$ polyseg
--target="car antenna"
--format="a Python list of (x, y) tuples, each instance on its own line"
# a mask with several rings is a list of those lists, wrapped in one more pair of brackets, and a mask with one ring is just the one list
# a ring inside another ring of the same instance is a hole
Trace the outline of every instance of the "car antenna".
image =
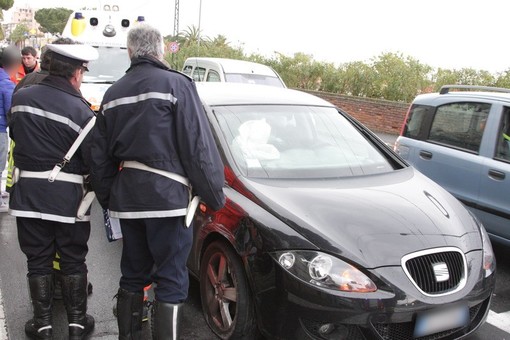
[[(200, 57), (200, 51), (201, 33), (201, 22), (202, 4), (202, 0), (200, 0), (199, 7), (199, 15), (197, 36), (198, 40), (197, 57)], [(199, 81), (203, 81), (204, 80), (199, 78), (203, 76), (199, 73), (198, 75), (199, 79)], [(195, 59), (196, 63), (196, 67), (198, 67), (198, 60)], [(206, 74), (202, 75), (205, 76), (205, 75)]]

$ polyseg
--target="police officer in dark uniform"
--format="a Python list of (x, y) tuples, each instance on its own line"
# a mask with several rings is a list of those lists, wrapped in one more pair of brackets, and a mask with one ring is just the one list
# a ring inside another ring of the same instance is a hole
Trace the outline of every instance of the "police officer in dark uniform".
[[(15, 142), (14, 155), (14, 183), (10, 196), (10, 214), (16, 217), (20, 247), (27, 258), (29, 290), (33, 307), (33, 318), (25, 324), (25, 333), (33, 339), (52, 339), (52, 299), (54, 283), (53, 264), (55, 253), (61, 254), (62, 291), (69, 324), (69, 339), (82, 339), (94, 328), (94, 319), (87, 313), (87, 267), (85, 261), (88, 250), (87, 244), (90, 234), (90, 214), (77, 219), (77, 213), (85, 191), (84, 179), (89, 170), (84, 160), (88, 141), (82, 142), (80, 146), (74, 142), (83, 138), (88, 123), (95, 118), (86, 100), (81, 96), (79, 89), (89, 61), (97, 59), (97, 50), (87, 45), (50, 45), (47, 53), (52, 53), (48, 76), (38, 84), (20, 89), (13, 97), (9, 125), (10, 138)], [(77, 151), (71, 152), (73, 144)]]
[(212, 209), (217, 210), (223, 206), (225, 199), (222, 189), (224, 182), (223, 166), (194, 83), (190, 78), (178, 72), (170, 70), (162, 61), (163, 40), (159, 31), (144, 23), (128, 31), (127, 48), (132, 63), (126, 74), (106, 91), (93, 133), (91, 176), (93, 186), (100, 204), (109, 210), (112, 217), (119, 218), (123, 239), (120, 286), (117, 296), (117, 316), (119, 331), (119, 339), (140, 339), (142, 335), (142, 325), (143, 287), (155, 281), (155, 299), (151, 315), (152, 339), (179, 339), (179, 319), (182, 313), (182, 306), (188, 295), (188, 273), (186, 264), (192, 243), (192, 227), (189, 223), (189, 218), (194, 213), (187, 210), (194, 195), (198, 196)]

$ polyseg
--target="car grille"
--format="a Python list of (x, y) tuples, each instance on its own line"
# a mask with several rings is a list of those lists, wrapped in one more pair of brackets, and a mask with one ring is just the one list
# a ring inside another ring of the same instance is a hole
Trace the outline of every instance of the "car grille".
[(448, 294), (462, 289), (465, 284), (467, 267), (465, 258), (463, 253), (456, 248), (450, 247), (423, 251), (408, 255), (403, 258), (402, 263), (405, 272), (418, 289), (426, 295), (434, 296)]
[[(470, 323), (466, 330), (458, 328), (436, 333), (426, 336), (418, 338), (414, 338), (413, 335), (415, 323), (413, 322), (393, 323), (374, 323), (373, 326), (381, 339), (386, 340), (408, 340), (412, 339), (417, 340), (433, 340), (458, 338), (457, 332), (471, 331), (482, 321), (485, 311), (488, 307), (489, 298), (481, 303), (469, 308)], [(482, 306), (484, 306), (483, 310), (481, 311)]]

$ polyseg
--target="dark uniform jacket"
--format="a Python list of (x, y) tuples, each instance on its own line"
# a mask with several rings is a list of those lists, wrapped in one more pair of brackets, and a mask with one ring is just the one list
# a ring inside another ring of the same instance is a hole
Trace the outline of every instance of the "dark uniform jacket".
[[(87, 102), (75, 88), (65, 78), (48, 75), (41, 83), (23, 88), (14, 94), (10, 113), (9, 132), (11, 139), (15, 142), (14, 155), (14, 165), (21, 170), (40, 172), (52, 170), (57, 163), (61, 163), (63, 158), (87, 123), (94, 115)], [(10, 214), (14, 216), (43, 219), (75, 224), (77, 211), (83, 196), (83, 185), (74, 183), (56, 180), (50, 183), (47, 179), (29, 178), (21, 177), (14, 186), (10, 195)], [(88, 167), (85, 163), (84, 151), (88, 143), (84, 141), (69, 163), (60, 171), (67, 173), (82, 175), (88, 174)], [(89, 220), (91, 216), (87, 216), (81, 220)]]
[(217, 210), (223, 206), (225, 199), (222, 189), (224, 182), (223, 164), (218, 153), (203, 107), (199, 99), (194, 82), (188, 77), (178, 72), (170, 70), (161, 62), (148, 58), (139, 58), (133, 60), (126, 74), (106, 91), (93, 132), (93, 143), (91, 149), (91, 173), (92, 183), (98, 199), (103, 208), (109, 208), (111, 216), (119, 218), (150, 218), (184, 216), (189, 202), (189, 192), (187, 187), (176, 181), (152, 172), (130, 168), (120, 168), (123, 161), (136, 161), (153, 168), (175, 173), (188, 178), (192, 186), (194, 194), (201, 196), (202, 200), (213, 209)]

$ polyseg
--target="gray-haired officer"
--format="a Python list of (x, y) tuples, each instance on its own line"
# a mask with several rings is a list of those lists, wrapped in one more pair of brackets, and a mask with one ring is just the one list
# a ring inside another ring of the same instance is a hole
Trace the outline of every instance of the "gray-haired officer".
[(104, 96), (93, 134), (91, 173), (92, 183), (99, 202), (104, 208), (108, 208), (112, 217), (119, 218), (123, 237), (120, 286), (117, 296), (117, 320), (119, 328), (119, 339), (142, 339), (143, 288), (152, 282), (157, 283), (154, 290), (155, 296), (151, 319), (153, 340), (179, 339), (179, 319), (182, 314), (182, 306), (188, 295), (188, 273), (186, 264), (192, 243), (192, 227), (186, 222), (187, 206), (193, 207), (196, 199), (190, 201), (192, 194), (198, 195), (212, 209), (217, 210), (223, 206), (225, 199), (222, 189), (224, 184), (224, 168), (194, 83), (191, 78), (170, 69), (163, 63), (162, 36), (158, 30), (147, 25), (140, 25), (128, 31), (127, 48), (132, 63), (124, 76), (109, 88)]
[(15, 142), (14, 155), (14, 183), (10, 196), (10, 214), (16, 217), (19, 245), (27, 260), (29, 289), (33, 308), (33, 318), (25, 324), (25, 333), (33, 339), (52, 339), (53, 260), (56, 252), (61, 254), (62, 289), (69, 325), (69, 339), (83, 339), (94, 328), (94, 319), (87, 313), (87, 267), (85, 261), (88, 250), (87, 244), (90, 234), (90, 215), (86, 214), (81, 219), (77, 218), (77, 213), (84, 194), (84, 179), (89, 171), (85, 159), (87, 140), (83, 141), (87, 129), (95, 120), (93, 112), (79, 90), (84, 74), (88, 69), (88, 62), (97, 59), (97, 51), (89, 45), (53, 45), (49, 44), (47, 50), (52, 53), (48, 76), (37, 84), (20, 89), (13, 97), (9, 125), (10, 138)]

